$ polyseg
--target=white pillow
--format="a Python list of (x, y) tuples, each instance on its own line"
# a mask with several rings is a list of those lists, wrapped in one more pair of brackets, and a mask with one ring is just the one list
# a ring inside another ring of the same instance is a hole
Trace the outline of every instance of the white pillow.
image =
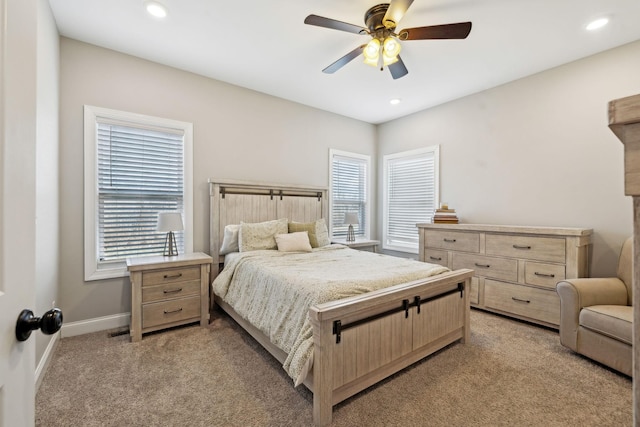
[(239, 251), (244, 252), (256, 250), (277, 249), (277, 245), (275, 239), (275, 235), (280, 234), (286, 234), (288, 231), (288, 221), (286, 218), (258, 223), (241, 223), (239, 233)]
[(238, 240), (240, 224), (231, 224), (224, 227), (224, 233), (223, 242), (219, 251), (219, 255), (225, 255), (232, 252), (239, 252), (239, 245)]
[(285, 234), (279, 234), (275, 236), (275, 238), (277, 245), (278, 251), (285, 252), (311, 252), (312, 248), (309, 240), (308, 231), (303, 231), (301, 232), (296, 232)]

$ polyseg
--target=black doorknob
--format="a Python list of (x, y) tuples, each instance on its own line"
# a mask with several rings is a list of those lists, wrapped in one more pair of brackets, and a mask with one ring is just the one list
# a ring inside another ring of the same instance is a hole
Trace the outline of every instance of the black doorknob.
[(33, 330), (40, 329), (43, 333), (48, 335), (53, 334), (60, 330), (63, 322), (63, 315), (61, 310), (57, 308), (53, 308), (45, 313), (42, 317), (35, 317), (32, 311), (26, 309), (21, 312), (16, 323), (16, 337), (18, 341), (24, 341), (29, 338)]

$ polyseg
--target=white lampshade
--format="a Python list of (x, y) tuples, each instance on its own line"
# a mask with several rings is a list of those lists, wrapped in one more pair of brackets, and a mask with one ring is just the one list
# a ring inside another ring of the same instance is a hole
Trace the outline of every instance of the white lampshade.
[(175, 231), (179, 231), (183, 230), (183, 226), (182, 217), (180, 212), (162, 212), (158, 214), (157, 231), (166, 232)]
[(343, 224), (348, 225), (358, 225), (359, 221), (357, 212), (348, 212), (346, 213), (345, 214)]

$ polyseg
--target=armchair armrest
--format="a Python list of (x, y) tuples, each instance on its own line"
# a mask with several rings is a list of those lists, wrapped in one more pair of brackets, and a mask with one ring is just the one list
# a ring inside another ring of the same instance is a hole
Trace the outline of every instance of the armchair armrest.
[(557, 283), (556, 288), (558, 294), (560, 298), (560, 325), (559, 329), (561, 344), (577, 352), (577, 334), (579, 323), (579, 316), (581, 308), (596, 305), (627, 305), (627, 292), (625, 284), (619, 278), (583, 278), (579, 279), (568, 279)]

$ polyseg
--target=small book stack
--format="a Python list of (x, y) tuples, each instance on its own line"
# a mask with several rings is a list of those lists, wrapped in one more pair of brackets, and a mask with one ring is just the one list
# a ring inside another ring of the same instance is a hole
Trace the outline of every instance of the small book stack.
[(459, 220), (455, 211), (455, 209), (450, 209), (447, 204), (443, 204), (440, 209), (436, 209), (433, 218), (433, 223), (458, 224)]

